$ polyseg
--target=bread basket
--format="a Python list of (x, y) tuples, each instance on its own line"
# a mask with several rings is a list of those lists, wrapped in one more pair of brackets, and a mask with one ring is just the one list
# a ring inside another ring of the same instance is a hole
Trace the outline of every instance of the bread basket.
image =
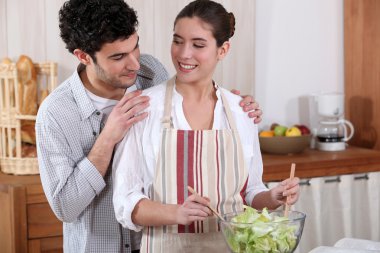
[(36, 118), (37, 109), (42, 99), (57, 86), (57, 64), (52, 62), (42, 63), (34, 63), (27, 57), (22, 55), (17, 64), (19, 64), (20, 60), (25, 57), (29, 59), (29, 64), (34, 76), (34, 80), (23, 83), (20, 77), (27, 72), (21, 73), (20, 66), (8, 60), (4, 60), (0, 65), (0, 163), (0, 167), (1, 171), (8, 174), (21, 175), (30, 175), (39, 173), (38, 164), (36, 154), (34, 126)]

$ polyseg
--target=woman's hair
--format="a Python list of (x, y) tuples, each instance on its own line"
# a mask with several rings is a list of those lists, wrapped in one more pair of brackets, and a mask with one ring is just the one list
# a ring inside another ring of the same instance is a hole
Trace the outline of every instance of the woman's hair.
[(59, 21), (60, 35), (65, 43), (68, 50), (71, 54), (76, 49), (80, 49), (90, 55), (96, 63), (95, 53), (101, 50), (102, 44), (113, 42), (119, 39), (127, 39), (136, 32), (136, 28), (138, 24), (136, 12), (131, 8), (122, 0), (71, 0), (64, 3), (59, 12)]
[(210, 0), (195, 0), (183, 8), (177, 16), (174, 22), (174, 27), (178, 20), (182, 18), (189, 17), (187, 18), (198, 17), (204, 22), (208, 23), (212, 28), (212, 32), (215, 39), (219, 48), (225, 41), (227, 41), (234, 35), (235, 27), (235, 18), (233, 14), (226, 11), (226, 9), (220, 4)]

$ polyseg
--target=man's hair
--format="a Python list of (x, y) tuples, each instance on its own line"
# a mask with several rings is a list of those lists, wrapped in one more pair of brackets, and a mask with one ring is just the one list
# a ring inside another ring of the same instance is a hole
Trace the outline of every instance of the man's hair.
[(138, 25), (137, 16), (136, 12), (122, 0), (68, 0), (62, 7), (59, 12), (59, 21), (60, 35), (65, 43), (68, 50), (71, 54), (75, 49), (79, 49), (89, 54), (96, 63), (95, 54), (106, 43), (110, 43), (120, 39), (128, 39), (131, 35), (135, 33)]

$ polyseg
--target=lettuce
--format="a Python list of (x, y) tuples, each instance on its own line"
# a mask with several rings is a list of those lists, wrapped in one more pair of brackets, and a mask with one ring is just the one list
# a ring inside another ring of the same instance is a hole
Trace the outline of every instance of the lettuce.
[(282, 253), (291, 252), (297, 244), (297, 238), (296, 234), (297, 226), (287, 222), (285, 222), (290, 220), (286, 217), (271, 215), (266, 208), (259, 212), (253, 208), (245, 206), (245, 210), (243, 213), (236, 216), (231, 219), (232, 224), (226, 227), (223, 232), (224, 232), (227, 242), (232, 250), (237, 253), (243, 252), (248, 253)]

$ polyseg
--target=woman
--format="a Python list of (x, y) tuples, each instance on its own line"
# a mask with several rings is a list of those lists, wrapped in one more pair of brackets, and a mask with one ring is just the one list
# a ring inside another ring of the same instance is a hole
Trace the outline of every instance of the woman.
[[(212, 78), (216, 66), (228, 53), (230, 46), (229, 39), (233, 36), (235, 21), (232, 13), (227, 13), (223, 6), (212, 1), (196, 0), (185, 7), (178, 15), (174, 23), (174, 32), (171, 50), (172, 59), (177, 75), (166, 83), (143, 92), (151, 98), (148, 118), (133, 126), (116, 151), (114, 163), (114, 204), (116, 217), (122, 225), (136, 231), (143, 229), (141, 252), (225, 252), (226, 248), (215, 218), (207, 207), (208, 203), (222, 214), (242, 210), (244, 202), (258, 209), (265, 207), (274, 209), (285, 203), (286, 196), (290, 196), (289, 204), (295, 203), (299, 194), (298, 178), (284, 181), (269, 191), (262, 182), (262, 163), (259, 146), (257, 128), (237, 105), (240, 98), (217, 85)], [(190, 195), (186, 186), (192, 186), (199, 194)]]

